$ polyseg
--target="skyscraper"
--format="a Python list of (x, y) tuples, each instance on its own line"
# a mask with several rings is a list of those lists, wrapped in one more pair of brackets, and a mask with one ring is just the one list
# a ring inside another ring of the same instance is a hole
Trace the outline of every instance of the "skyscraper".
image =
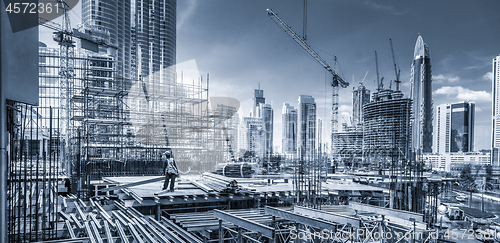
[(492, 96), (493, 94), (492, 103), (492, 136), (491, 140), (492, 150), (491, 154), (492, 156), (491, 161), (493, 166), (500, 167), (500, 157), (498, 153), (500, 146), (500, 55), (499, 55), (493, 59), (492, 64)]
[(116, 55), (117, 65), (116, 69), (118, 76), (128, 79), (133, 77), (131, 65), (131, 23), (132, 10), (131, 7), (131, 0), (118, 1), (108, 0), (102, 0), (98, 1), (92, 0), (82, 0), (82, 20), (84, 28), (102, 30), (110, 32), (110, 42), (118, 47)]
[(254, 104), (252, 108), (251, 115), (253, 117), (260, 117), (260, 104), (265, 104), (264, 92), (260, 89), (260, 85), (259, 83), (259, 88), (254, 90), (254, 96), (253, 101), (254, 99)]
[(297, 146), (297, 117), (298, 111), (292, 106), (288, 103), (284, 103), (282, 111), (282, 153), (288, 156), (292, 156), (295, 155)]
[(137, 73), (139, 79), (148, 77), (155, 83), (159, 83), (174, 82), (175, 70), (166, 69), (176, 63), (176, 10), (177, 0), (171, 0), (154, 1), (144, 0), (132, 0), (132, 9), (133, 13), (132, 20), (132, 41), (135, 45), (136, 49), (136, 57), (134, 58), (137, 62)]
[(176, 63), (176, 0), (151, 1), (141, 0), (126, 0), (122, 1), (106, 0), (82, 0), (82, 20), (85, 27), (109, 31), (110, 35), (110, 41), (118, 47), (116, 55), (118, 77), (122, 77), (126, 79), (138, 80), (140, 78), (148, 78), (159, 83), (173, 81), (174, 77), (173, 70), (165, 70)]
[(298, 110), (298, 137), (297, 148), (300, 160), (308, 159), (312, 159), (314, 154), (316, 142), (316, 105), (315, 101), (313, 97), (309, 95), (300, 95), (298, 101), (299, 101)]
[(432, 118), (433, 114), (432, 109), (432, 79), (430, 53), (428, 48), (419, 34), (414, 51), (414, 59), (411, 68), (411, 88), (410, 97), (412, 100), (412, 121), (411, 119), (412, 132), (411, 147), (415, 152), (428, 153), (432, 153), (432, 134), (433, 130), (432, 125)]
[(263, 155), (267, 156), (268, 155), (272, 154), (273, 150), (273, 129), (274, 123), (273, 125), (274, 112), (270, 104), (265, 104), (264, 92), (260, 88), (260, 83), (258, 89), (254, 89), (254, 104), (252, 108), (251, 115), (249, 116), (256, 118), (261, 118), (262, 124), (265, 134), (265, 140), (263, 143)]
[(243, 117), (240, 124), (238, 137), (239, 141), (238, 147), (248, 152), (257, 157), (263, 158), (264, 152), (265, 131), (263, 125), (262, 118), (250, 117)]
[(370, 102), (370, 90), (366, 89), (366, 88), (361, 82), (358, 88), (353, 88), (353, 95), (352, 93), (353, 101), (353, 105), (352, 122), (352, 126), (357, 126), (361, 124), (362, 123), (363, 115), (363, 105)]
[(434, 131), (433, 152), (441, 154), (453, 152), (472, 152), (474, 148), (474, 130), (475, 108), (475, 104), (471, 102), (460, 102), (462, 103), (443, 104), (436, 107), (436, 111)]
[(269, 104), (259, 103), (260, 109), (260, 117), (262, 118), (265, 134), (264, 151), (264, 155), (267, 156), (271, 155), (273, 152), (273, 126), (274, 112), (271, 105)]

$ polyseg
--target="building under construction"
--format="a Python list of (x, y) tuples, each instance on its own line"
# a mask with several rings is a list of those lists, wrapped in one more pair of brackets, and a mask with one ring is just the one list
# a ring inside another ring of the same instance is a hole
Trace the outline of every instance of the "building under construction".
[[(74, 56), (73, 76), (67, 90), (61, 90), (59, 73), (61, 56), (58, 49), (48, 48), (42, 44), (40, 48), (40, 87), (41, 93), (40, 104), (41, 128), (43, 134), (49, 127), (46, 121), (49, 117), (49, 107), (53, 110), (53, 117), (57, 122), (52, 127), (54, 136), (52, 143), (60, 145), (61, 157), (61, 170), (71, 176), (73, 193), (85, 195), (89, 193), (90, 181), (104, 176), (159, 175), (163, 166), (163, 161), (160, 156), (165, 151), (172, 150), (181, 173), (210, 171), (214, 169), (217, 161), (227, 161), (230, 157), (226, 139), (229, 127), (223, 121), (228, 119), (227, 114), (220, 114), (209, 107), (207, 85), (203, 85), (201, 77), (182, 73), (175, 79), (176, 66), (161, 71), (172, 73), (174, 80), (158, 82), (153, 78), (146, 78), (139, 80), (132, 80), (116, 77), (116, 62), (112, 56), (90, 52), (76, 52)], [(63, 92), (68, 92), (68, 100), (59, 98)], [(68, 111), (59, 107), (68, 101)], [(178, 68), (195, 65), (195, 63), (188, 63)], [(67, 149), (65, 145), (65, 139), (69, 139)], [(67, 123), (62, 121), (67, 118)]]
[(343, 131), (335, 133), (333, 135), (334, 146), (336, 146), (338, 152), (337, 155), (337, 159), (347, 167), (360, 167), (362, 160), (363, 136), (363, 132), (362, 127), (347, 126), (347, 124), (343, 124)]
[(371, 166), (378, 168), (390, 168), (392, 159), (403, 160), (408, 159), (409, 151), (410, 137), (409, 136), (411, 132), (409, 123), (411, 116), (411, 100), (407, 98), (403, 98), (403, 93), (391, 90), (383, 90), (374, 93), (372, 102), (364, 105), (363, 130), (363, 149), (364, 165)]
[(390, 208), (405, 210), (422, 213), (424, 212), (425, 198), (425, 193), (422, 173), (423, 169), (423, 164), (419, 158), (415, 156), (410, 147), (411, 129), (410, 123), (412, 102), (411, 99), (403, 98), (402, 92), (388, 89), (383, 89), (373, 94), (372, 102), (364, 105), (363, 144), (363, 151), (364, 165), (377, 170), (381, 173), (385, 170), (389, 172), (391, 180), (390, 187)]

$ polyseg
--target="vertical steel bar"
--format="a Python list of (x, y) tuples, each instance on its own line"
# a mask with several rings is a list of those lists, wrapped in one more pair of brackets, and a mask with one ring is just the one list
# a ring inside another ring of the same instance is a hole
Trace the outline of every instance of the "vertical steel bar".
[[(3, 93), (0, 88), (0, 220), (0, 243), (6, 243), (8, 240), (8, 221), (7, 213), (8, 211), (10, 216), (14, 215), (7, 209), (7, 178), (8, 180), (7, 167), (8, 160), (7, 153), (7, 116), (8, 118), (7, 112), (6, 101), (3, 96)], [(9, 227), (10, 230), (13, 225), (11, 220), (11, 228)], [(1, 81), (0, 86), (1, 88)]]
[(27, 209), (26, 211), (27, 201), (28, 196), (27, 193), (27, 161), (29, 150), (29, 146), (28, 148), (29, 143), (26, 142), (25, 135), (25, 130), (27, 126), (26, 120), (27, 116), (27, 104), (25, 104), (24, 115), (25, 118), (22, 125), (23, 133), (21, 139), (23, 142), (25, 149), (25, 154), (23, 158), (23, 173), (24, 175), (22, 179), (23, 185), (23, 206), (22, 204), (23, 212), (23, 239), (26, 240), (26, 230), (27, 224), (26, 215)]
[(30, 164), (29, 167), (26, 167), (25, 170), (30, 170), (29, 177), (29, 181), (27, 177), (25, 180), (28, 180), (29, 184), (29, 190), (28, 188), (29, 196), (29, 200), (28, 198), (26, 207), (29, 211), (29, 233), (28, 240), (31, 241), (31, 229), (32, 219), (31, 215), (32, 209), (32, 199), (33, 193), (32, 189), (33, 185), (32, 176), (32, 169), (33, 153), (32, 155), (33, 147), (32, 149), (33, 141), (33, 110), (31, 105), (30, 108), (30, 123), (29, 121), (30, 127), (30, 136), (28, 141), (29, 147), (28, 151), (29, 155), (29, 160)]
[(223, 232), (222, 224), (222, 220), (219, 220), (219, 243), (224, 243)]

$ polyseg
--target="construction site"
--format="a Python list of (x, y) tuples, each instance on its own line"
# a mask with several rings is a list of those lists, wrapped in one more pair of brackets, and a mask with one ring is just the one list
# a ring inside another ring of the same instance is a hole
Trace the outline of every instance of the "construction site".
[[(272, 151), (272, 134), (262, 133), (265, 128), (261, 119), (245, 117), (241, 122), (238, 112), (241, 104), (235, 98), (210, 96), (210, 75), (199, 73), (195, 60), (156, 70), (148, 76), (138, 75), (138, 79), (124, 78), (123, 64), (114, 53), (120, 48), (103, 29), (84, 27), (75, 30), (69, 26), (68, 11), (64, 6), (63, 25), (47, 20), (39, 20), (41, 25), (54, 31), (54, 40), (60, 48), (53, 48), (38, 42), (38, 101), (36, 105), (25, 102), (8, 100), (5, 106), (7, 142), (6, 218), (7, 242), (80, 242), (84, 243), (249, 242), (285, 243), (290, 242), (312, 242), (407, 243), (448, 242), (442, 229), (456, 227), (487, 232), (498, 242), (496, 227), (500, 228), (498, 217), (490, 215), (479, 217), (465, 209), (458, 209), (443, 196), (452, 192), (458, 178), (440, 178), (424, 172), (423, 156), (411, 146), (412, 99), (404, 97), (399, 87), (401, 82), (390, 40), (397, 88), (384, 88), (375, 52), (378, 91), (371, 93), (361, 82), (359, 87), (353, 89), (353, 119), (339, 131), (339, 92), (350, 85), (336, 71), (336, 65), (330, 66), (306, 41), (306, 25), (302, 38), (271, 9), (266, 10), (267, 16), (329, 75), (331, 120), (330, 149), (316, 139), (316, 130), (324, 129), (316, 117), (316, 104), (311, 96), (299, 95), (299, 132), (296, 148), (291, 146), (285, 156)], [(237, 128), (243, 122), (259, 128), (261, 140), (256, 141), (257, 135), (245, 131), (249, 141), (257, 143), (262, 154), (238, 157), (233, 149), (242, 131)], [(164, 188), (166, 162), (172, 155), (178, 171), (173, 191)], [(307, 12), (307, 1), (304, 1), (304, 20)], [(268, 111), (272, 121), (272, 108), (267, 104)], [(447, 208), (444, 213), (439, 208), (446, 204)]]

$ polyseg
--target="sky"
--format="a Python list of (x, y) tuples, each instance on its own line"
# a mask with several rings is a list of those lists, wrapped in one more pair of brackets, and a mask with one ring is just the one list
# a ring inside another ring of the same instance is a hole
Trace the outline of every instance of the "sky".
[[(451, 0), (400, 1), (396, 0), (374, 1), (324, 0), (309, 0), (308, 4), (307, 27), (307, 41), (330, 65), (334, 64), (334, 54), (338, 60), (337, 70), (344, 79), (351, 83), (350, 87), (340, 90), (339, 123), (349, 122), (352, 111), (352, 90), (361, 81), (373, 92), (375, 88), (376, 73), (374, 51), (378, 52), (380, 75), (384, 77), (385, 88), (395, 77), (389, 39), (393, 41), (396, 62), (401, 70), (401, 89), (405, 96), (409, 95), (410, 70), (415, 43), (419, 33), (430, 50), (433, 80), (432, 84), (434, 105), (463, 101), (472, 101), (476, 103), (476, 114), (474, 150), (489, 149), (491, 137), (491, 81), (492, 59), (500, 53), (500, 32), (497, 27), (500, 22), (500, 1), (494, 0), (469, 1)], [(210, 74), (210, 96), (235, 98), (241, 102), (240, 115), (248, 116), (252, 107), (253, 90), (260, 85), (267, 103), (274, 107), (274, 146), (281, 147), (281, 117), (283, 102), (297, 106), (299, 95), (313, 95), (317, 104), (317, 114), (324, 122), (324, 130), (330, 132), (331, 76), (276, 25), (266, 14), (266, 9), (270, 8), (282, 18), (297, 34), (302, 35), (303, 23), (303, 0), (243, 0), (239, 1), (217, 0), (208, 1), (192, 0), (179, 0), (177, 8), (177, 63), (194, 59), (202, 75)], [(79, 22), (80, 6), (76, 6), (70, 15), (74, 26)], [(46, 38), (48, 31), (40, 29), (41, 39)]]

